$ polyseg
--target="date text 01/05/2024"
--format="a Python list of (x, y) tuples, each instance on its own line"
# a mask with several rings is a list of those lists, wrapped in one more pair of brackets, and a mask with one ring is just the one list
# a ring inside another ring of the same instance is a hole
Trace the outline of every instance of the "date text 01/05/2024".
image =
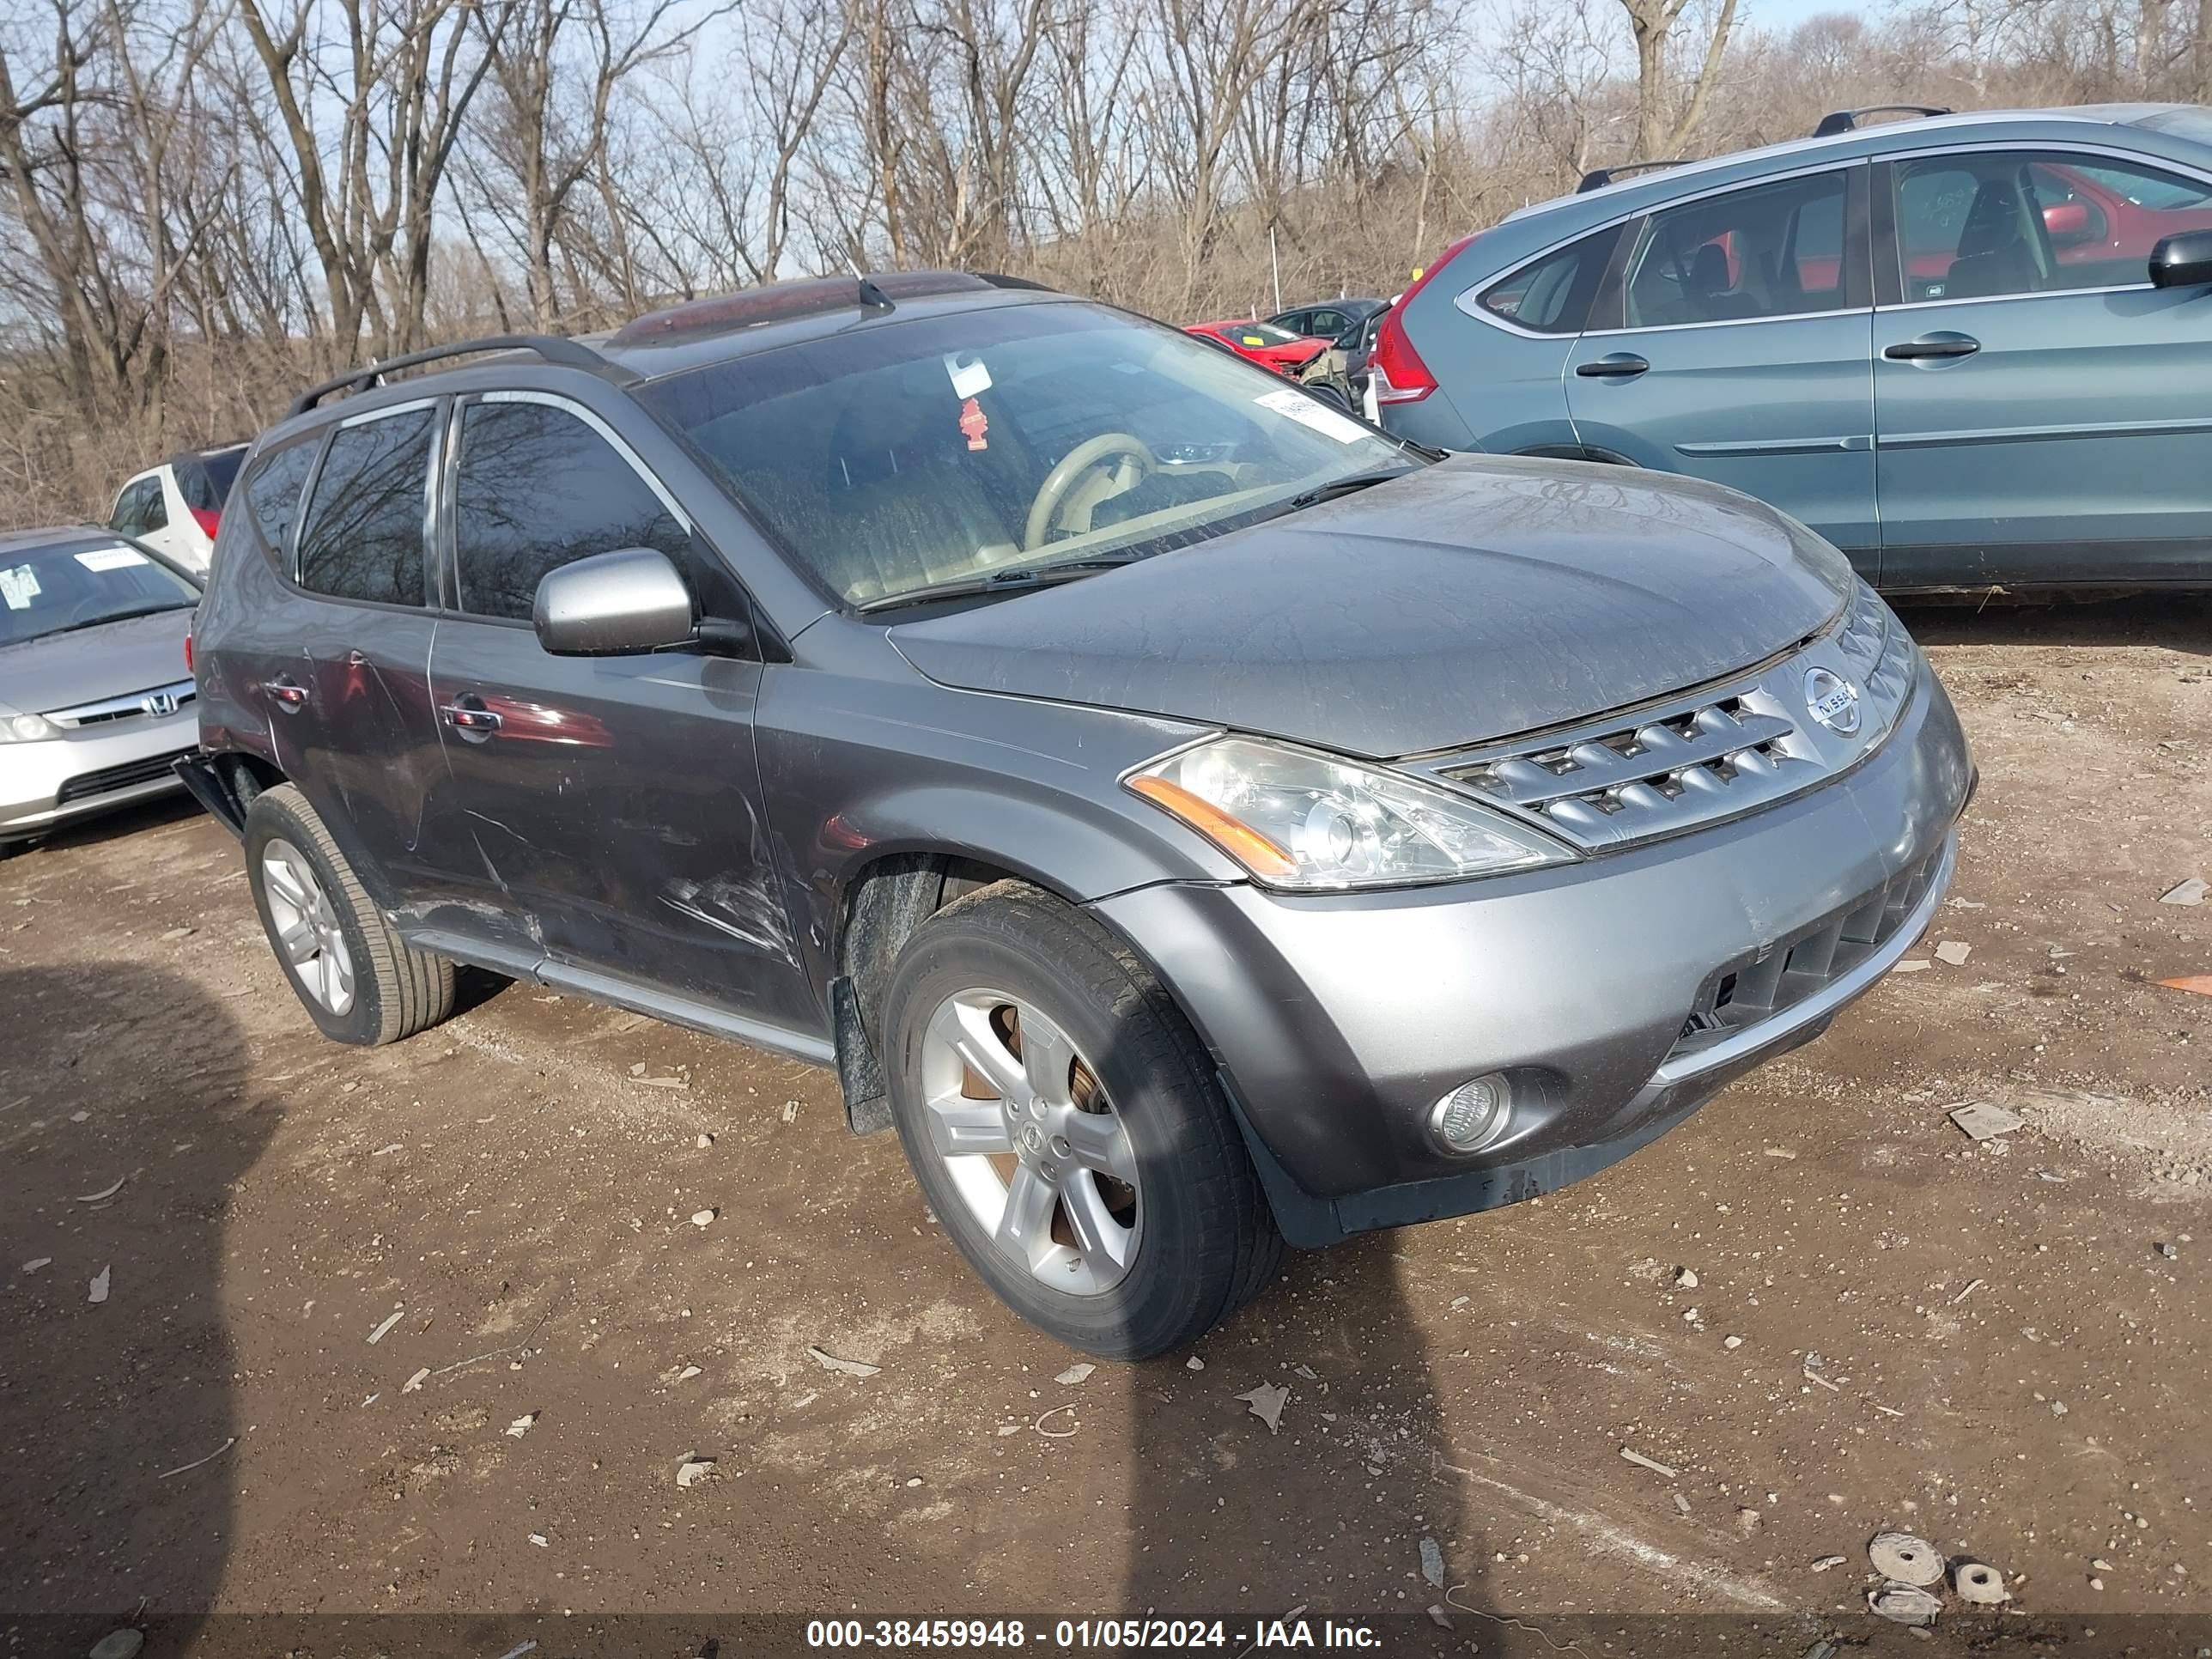
[(1048, 1626), (1018, 1620), (950, 1619), (809, 1620), (805, 1635), (809, 1648), (890, 1650), (1038, 1646), (1066, 1650), (1216, 1649), (1234, 1646), (1237, 1650), (1306, 1649), (1371, 1650), (1381, 1646), (1380, 1635), (1367, 1624), (1308, 1620), (1293, 1615), (1285, 1618), (1233, 1624), (1229, 1620), (1142, 1618), (1057, 1620)]

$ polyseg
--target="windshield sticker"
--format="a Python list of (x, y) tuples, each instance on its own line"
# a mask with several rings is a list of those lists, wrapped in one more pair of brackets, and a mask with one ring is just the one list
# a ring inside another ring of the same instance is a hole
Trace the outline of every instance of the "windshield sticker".
[(1370, 435), (1365, 428), (1304, 392), (1286, 388), (1267, 392), (1253, 399), (1255, 403), (1343, 444), (1354, 443)]
[(946, 354), (943, 360), (956, 397), (970, 401), (992, 387), (993, 380), (987, 366), (978, 358), (963, 362), (959, 353)]
[(76, 561), (88, 571), (99, 573), (148, 563), (146, 557), (134, 550), (120, 545), (82, 551), (75, 555)]
[(1241, 337), (1243, 345), (1252, 348), (1265, 348), (1268, 343), (1264, 337), (1255, 334), (1246, 333)]
[(42, 591), (33, 568), (26, 564), (6, 569), (0, 569), (0, 597), (9, 610), (21, 611), (29, 608), (31, 600)]
[(969, 396), (963, 403), (958, 422), (959, 428), (967, 439), (967, 447), (971, 453), (988, 449), (988, 421), (981, 410), (975, 396)]

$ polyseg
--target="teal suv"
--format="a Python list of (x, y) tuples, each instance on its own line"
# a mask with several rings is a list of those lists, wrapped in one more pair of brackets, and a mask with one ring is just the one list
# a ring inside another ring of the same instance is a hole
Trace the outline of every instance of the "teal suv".
[(2212, 586), (2212, 108), (2118, 106), (1959, 115), (1914, 107), (1831, 114), (1812, 138), (1705, 161), (1592, 173), (1576, 194), (1527, 209), (1454, 246), (1384, 319), (1373, 355), (1376, 410), (1391, 432), (1437, 447), (1573, 458), (1687, 473), (1743, 489), (1796, 516), (1841, 548), (1868, 580), (1891, 592), (2004, 586)]

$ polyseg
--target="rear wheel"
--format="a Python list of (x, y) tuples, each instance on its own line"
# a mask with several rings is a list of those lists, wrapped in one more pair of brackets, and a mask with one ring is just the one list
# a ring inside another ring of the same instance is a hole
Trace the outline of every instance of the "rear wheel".
[(972, 1267), (1015, 1312), (1063, 1341), (1107, 1358), (1141, 1359), (1192, 1341), (1261, 1289), (1279, 1262), (1281, 1242), (1205, 1051), (1180, 1012), (1142, 964), (1091, 917), (1024, 884), (1003, 882), (963, 897), (921, 925), (902, 953), (887, 988), (884, 1025), (892, 1111), (908, 1159), (933, 1208)]
[(319, 816), (295, 787), (285, 783), (257, 794), (246, 815), (244, 838), (249, 885), (270, 943), (294, 990), (323, 1034), (337, 1041), (363, 1045), (388, 1044), (445, 1019), (453, 1005), (454, 975), (451, 961), (410, 948), (375, 909)]

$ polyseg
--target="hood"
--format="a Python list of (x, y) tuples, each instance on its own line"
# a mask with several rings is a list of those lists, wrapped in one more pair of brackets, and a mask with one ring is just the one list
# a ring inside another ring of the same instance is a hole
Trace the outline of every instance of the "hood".
[(1086, 579), (890, 629), (893, 642), (923, 675), (952, 687), (1131, 710), (1295, 739), (1349, 754), (1380, 758), (1460, 746), (1566, 723), (1708, 682), (1757, 662), (1817, 631), (1838, 611), (1852, 579), (1844, 556), (1793, 521), (1738, 494), (1694, 481), (1592, 464), (1458, 458), (1314, 508)]
[(177, 683), (191, 677), (184, 659), (184, 641), (191, 624), (192, 609), (182, 608), (0, 647), (0, 705), (18, 713), (44, 713)]

